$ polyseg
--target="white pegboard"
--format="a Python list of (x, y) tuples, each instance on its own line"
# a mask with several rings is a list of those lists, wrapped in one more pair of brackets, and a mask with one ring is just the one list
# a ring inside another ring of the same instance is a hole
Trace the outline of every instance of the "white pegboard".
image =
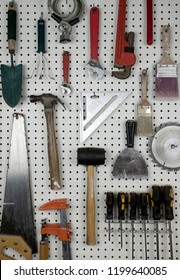
[[(125, 148), (125, 120), (130, 119), (136, 119), (136, 109), (141, 93), (140, 75), (142, 69), (148, 68), (148, 97), (153, 107), (153, 117), (154, 127), (169, 121), (179, 121), (180, 110), (179, 101), (156, 101), (154, 92), (155, 84), (155, 64), (160, 60), (162, 52), (161, 37), (161, 29), (164, 24), (171, 24), (171, 58), (180, 63), (180, 55), (178, 48), (180, 41), (179, 27), (180, 23), (180, 4), (178, 0), (166, 1), (162, 0), (154, 1), (154, 43), (149, 47), (146, 43), (146, 12), (145, 1), (139, 0), (127, 0), (127, 10), (126, 31), (135, 31), (135, 51), (137, 62), (132, 68), (132, 75), (126, 80), (119, 80), (110, 76), (113, 69), (116, 35), (117, 11), (118, 0), (108, 1), (93, 0), (85, 1), (86, 10), (82, 21), (73, 27), (72, 42), (65, 45), (59, 43), (60, 33), (56, 24), (49, 16), (46, 0), (34, 0), (28, 1), (18, 0), (18, 33), (15, 60), (17, 64), (22, 63), (24, 67), (23, 76), (23, 96), (20, 103), (13, 109), (7, 106), (2, 97), (2, 91), (0, 98), (0, 167), (0, 183), (1, 215), (2, 209), (10, 140), (13, 112), (20, 112), (25, 115), (28, 145), (31, 181), (37, 239), (39, 245), (41, 220), (46, 216), (49, 222), (59, 222), (59, 214), (55, 212), (41, 212), (37, 209), (49, 200), (66, 197), (69, 201), (68, 219), (72, 224), (73, 235), (71, 245), (73, 259), (131, 259), (131, 237), (129, 224), (125, 225), (124, 242), (124, 248), (120, 249), (120, 236), (117, 232), (118, 224), (115, 224), (110, 243), (106, 230), (107, 225), (104, 221), (105, 215), (105, 194), (109, 189), (116, 193), (120, 191), (150, 191), (152, 184), (162, 185), (168, 183), (174, 188), (175, 196), (174, 210), (175, 218), (172, 223), (173, 231), (174, 259), (180, 259), (179, 241), (180, 229), (179, 217), (180, 211), (179, 203), (180, 193), (178, 186), (180, 182), (179, 172), (170, 172), (163, 170), (153, 164), (148, 151), (148, 138), (135, 137), (135, 149), (141, 152), (147, 162), (149, 173), (149, 180), (118, 180), (112, 178), (112, 169), (115, 158)], [(79, 139), (79, 114), (78, 93), (86, 91), (119, 91), (122, 90), (132, 91), (132, 95), (81, 145)], [(77, 165), (77, 148), (82, 146), (103, 147), (106, 151), (106, 161), (104, 166), (99, 166), (95, 175), (96, 210), (97, 224), (97, 246), (86, 246), (86, 167)], [(63, 188), (59, 191), (51, 191), (50, 186), (47, 149), (46, 126), (42, 103), (34, 105), (28, 100), (31, 94), (36, 94), (51, 93), (60, 97), (69, 109), (65, 111), (60, 104), (55, 106), (55, 114), (56, 132)], [(104, 79), (88, 78), (85, 71), (85, 66), (90, 59), (89, 38), (89, 11), (93, 4), (97, 5), (100, 9), (99, 52), (100, 63), (106, 72)], [(36, 78), (25, 79), (30, 75), (37, 60), (37, 21), (40, 15), (42, 11), (46, 22), (46, 43), (47, 56), (55, 76), (55, 81), (44, 77), (41, 81)], [(2, 0), (0, 4), (0, 63), (9, 65), (10, 61), (6, 42), (8, 1)], [(71, 55), (70, 68), (70, 80), (73, 93), (69, 96), (62, 95), (60, 86), (62, 82), (62, 56), (63, 50), (69, 50)], [(143, 236), (138, 225), (135, 237), (135, 259), (144, 259), (144, 249)], [(162, 224), (160, 235), (160, 255), (162, 259), (170, 259), (167, 235)], [(49, 259), (61, 259), (61, 243), (51, 235)], [(148, 258), (153, 260), (156, 256), (154, 251), (156, 247), (153, 226), (149, 223), (148, 244)], [(61, 0), (65, 10), (67, 3), (72, 8), (70, 0)], [(39, 255), (33, 255), (33, 259), (38, 259)]]

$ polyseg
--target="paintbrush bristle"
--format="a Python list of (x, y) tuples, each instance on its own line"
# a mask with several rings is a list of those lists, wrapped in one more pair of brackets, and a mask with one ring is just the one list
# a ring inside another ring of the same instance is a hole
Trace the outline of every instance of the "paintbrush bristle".
[(176, 77), (156, 77), (155, 84), (155, 94), (157, 98), (166, 99), (174, 99), (178, 98), (179, 94), (178, 83), (178, 78)]
[(137, 122), (137, 132), (138, 136), (146, 136), (144, 137), (152, 136), (154, 134), (153, 130), (152, 117), (150, 116), (139, 116)]

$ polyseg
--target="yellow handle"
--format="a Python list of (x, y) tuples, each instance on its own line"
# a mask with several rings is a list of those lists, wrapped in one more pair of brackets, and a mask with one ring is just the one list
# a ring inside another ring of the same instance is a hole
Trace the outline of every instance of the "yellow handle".
[(96, 244), (96, 232), (95, 227), (96, 229), (95, 222), (95, 204), (94, 185), (94, 166), (87, 166), (87, 196), (86, 209), (87, 227), (87, 238), (86, 243), (91, 246)]
[(40, 242), (40, 258), (38, 259), (43, 260), (47, 260), (49, 256), (49, 245), (47, 237), (45, 240), (41, 241)]

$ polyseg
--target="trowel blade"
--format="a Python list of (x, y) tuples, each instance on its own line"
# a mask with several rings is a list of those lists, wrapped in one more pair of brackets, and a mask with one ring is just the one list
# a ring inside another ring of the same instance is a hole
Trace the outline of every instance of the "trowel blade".
[(148, 171), (146, 163), (140, 153), (133, 148), (125, 148), (127, 149), (123, 150), (117, 158), (114, 165), (113, 170), (113, 175), (115, 178), (122, 179), (147, 179), (148, 177)]
[(107, 118), (120, 106), (131, 93), (130, 91), (122, 91), (118, 92), (87, 92), (79, 93), (79, 97), (80, 117), (80, 141), (81, 143), (85, 141)]
[(24, 117), (22, 114), (15, 113), (13, 116), (13, 123), (10, 148), (9, 159), (6, 181), (5, 190), (2, 219), (1, 228), (1, 233), (6, 234), (14, 235), (18, 235), (24, 238), (24, 239), (31, 248), (33, 253), (37, 253), (37, 246), (35, 238), (34, 224), (31, 194), (29, 172), (28, 159)]

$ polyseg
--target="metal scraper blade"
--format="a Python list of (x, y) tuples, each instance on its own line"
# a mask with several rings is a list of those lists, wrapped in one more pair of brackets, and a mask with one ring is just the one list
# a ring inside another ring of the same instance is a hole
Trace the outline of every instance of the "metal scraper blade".
[(29, 174), (29, 170), (26, 138), (24, 118), (23, 114), (15, 113), (13, 116), (13, 122), (11, 140), (9, 158), (7, 174), (6, 180), (4, 201), (1, 228), (1, 233), (5, 234), (16, 235), (22, 236), (32, 250), (32, 254), (37, 253), (37, 244), (35, 238), (34, 225), (31, 194)]
[(118, 107), (131, 93), (130, 91), (121, 91), (119, 92), (87, 92), (79, 93), (79, 97), (80, 117), (80, 142), (82, 143), (108, 118)]

